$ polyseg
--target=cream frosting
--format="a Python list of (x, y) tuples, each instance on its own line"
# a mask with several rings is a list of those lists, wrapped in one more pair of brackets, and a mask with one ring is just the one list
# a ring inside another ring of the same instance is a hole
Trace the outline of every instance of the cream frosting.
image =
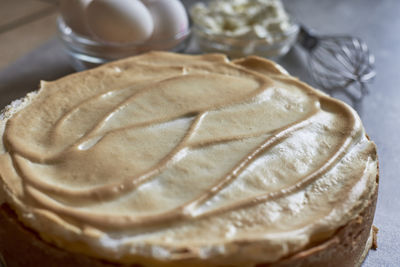
[(239, 38), (249, 39), (252, 38), (260, 38), (264, 39), (269, 43), (275, 43), (278, 34), (281, 39), (283, 34), (289, 31), (292, 26), (289, 16), (286, 12), (281, 1), (277, 0), (213, 0), (206, 5), (202, 2), (196, 3), (191, 9), (191, 14), (194, 22), (202, 27), (211, 35), (224, 35)]
[(223, 55), (213, 54), (198, 56), (181, 55), (162, 52), (153, 52), (80, 73), (52, 82), (43, 82), (38, 94), (29, 96), (23, 104), (6, 114), (0, 129), (3, 133), (0, 160), (1, 189), (7, 201), (17, 212), (24, 223), (33, 228), (45, 239), (66, 249), (121, 263), (140, 262), (170, 266), (186, 260), (208, 265), (253, 266), (258, 263), (274, 262), (327, 238), (361, 212), (376, 189), (377, 162), (375, 144), (367, 138), (360, 120), (355, 111), (345, 104), (315, 90), (285, 73), (274, 63), (255, 56), (229, 62)]

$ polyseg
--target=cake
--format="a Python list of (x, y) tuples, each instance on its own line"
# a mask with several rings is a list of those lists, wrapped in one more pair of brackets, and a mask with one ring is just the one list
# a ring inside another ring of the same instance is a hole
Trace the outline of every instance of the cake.
[(2, 113), (0, 128), (0, 252), (6, 266), (297, 266), (359, 266), (373, 243), (372, 225), (378, 189), (378, 162), (375, 144), (369, 139), (356, 112), (346, 104), (314, 89), (288, 74), (276, 63), (254, 56), (230, 61), (222, 54), (185, 55), (162, 52), (153, 52), (111, 63), (50, 82), (42, 82), (39, 90), (8, 106)]

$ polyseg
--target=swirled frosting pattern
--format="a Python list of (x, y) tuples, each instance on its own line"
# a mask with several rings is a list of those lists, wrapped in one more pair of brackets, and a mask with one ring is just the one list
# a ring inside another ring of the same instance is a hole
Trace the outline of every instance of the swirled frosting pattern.
[(24, 222), (39, 232), (45, 239), (71, 250), (79, 250), (94, 256), (120, 262), (144, 261), (150, 257), (168, 263), (191, 259), (216, 264), (226, 263), (252, 266), (261, 262), (273, 262), (326, 238), (360, 212), (374, 188), (377, 169), (375, 145), (367, 139), (359, 118), (350, 107), (311, 88), (285, 73), (275, 64), (257, 57), (250, 57), (230, 62), (222, 55), (193, 56), (154, 52), (50, 82), (43, 82), (40, 91), (29, 99), (3, 126), (3, 142), (0, 166), (2, 186), (6, 199), (17, 211)]

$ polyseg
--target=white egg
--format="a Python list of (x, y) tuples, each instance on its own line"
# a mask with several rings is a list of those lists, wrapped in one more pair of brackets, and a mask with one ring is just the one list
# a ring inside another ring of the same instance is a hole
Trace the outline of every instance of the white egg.
[(92, 0), (60, 0), (60, 11), (63, 18), (66, 24), (75, 32), (79, 34), (88, 36), (90, 35), (89, 30), (86, 23), (86, 17), (85, 10), (86, 8)]
[(149, 11), (143, 3), (137, 0), (93, 0), (86, 9), (87, 23), (89, 29), (93, 36), (103, 41), (113, 43), (140, 43), (144, 42), (151, 37), (154, 29), (154, 25), (152, 17)]
[(154, 24), (154, 32), (151, 38), (150, 42), (164, 41), (168, 40), (172, 40), (176, 38), (179, 34), (187, 32), (189, 24), (188, 21), (188, 16), (185, 8), (182, 3), (178, 0), (141, 0), (148, 8), (153, 18)]

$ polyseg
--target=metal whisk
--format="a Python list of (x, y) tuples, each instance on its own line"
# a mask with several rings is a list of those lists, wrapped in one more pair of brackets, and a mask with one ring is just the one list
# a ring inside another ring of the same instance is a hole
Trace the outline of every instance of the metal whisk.
[(364, 95), (368, 93), (366, 83), (372, 80), (376, 74), (374, 67), (374, 57), (369, 51), (365, 42), (358, 38), (347, 36), (318, 36), (313, 34), (302, 26), (299, 33), (299, 42), (303, 48), (309, 52), (308, 62), (310, 73), (317, 85), (330, 93), (337, 91), (341, 91), (350, 98), (353, 103), (359, 101)]

